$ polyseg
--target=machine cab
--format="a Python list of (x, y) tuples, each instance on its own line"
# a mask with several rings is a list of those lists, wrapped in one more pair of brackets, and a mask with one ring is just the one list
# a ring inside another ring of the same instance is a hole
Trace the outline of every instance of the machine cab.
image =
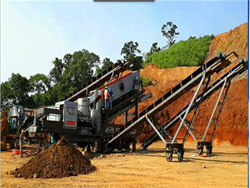
[(18, 125), (18, 119), (15, 115), (15, 117), (11, 117), (9, 118), (9, 122), (10, 128), (14, 130), (17, 129)]

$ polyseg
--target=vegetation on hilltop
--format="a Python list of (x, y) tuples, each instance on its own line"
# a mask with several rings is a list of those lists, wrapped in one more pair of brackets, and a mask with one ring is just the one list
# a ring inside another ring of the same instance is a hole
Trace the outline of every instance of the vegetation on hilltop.
[(173, 68), (179, 66), (197, 66), (201, 65), (204, 61), (208, 51), (210, 43), (214, 37), (213, 35), (207, 35), (198, 38), (194, 37), (190, 37), (187, 41), (181, 41), (171, 46), (166, 50), (159, 52), (154, 53), (146, 58), (145, 62), (143, 63), (143, 67), (148, 63), (152, 63), (160, 67), (161, 68)]

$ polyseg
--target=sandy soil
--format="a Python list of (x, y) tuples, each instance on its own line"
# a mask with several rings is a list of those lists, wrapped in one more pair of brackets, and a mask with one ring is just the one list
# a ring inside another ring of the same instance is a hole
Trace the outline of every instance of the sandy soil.
[(173, 158), (173, 162), (167, 162), (165, 157), (164, 146), (160, 141), (152, 145), (148, 151), (132, 153), (123, 153), (107, 155), (102, 158), (94, 158), (91, 163), (97, 167), (97, 171), (90, 174), (73, 177), (57, 179), (30, 179), (16, 178), (11, 175), (6, 173), (22, 165), (27, 162), (30, 158), (20, 158), (19, 156), (15, 156), (10, 152), (1, 152), (1, 187), (25, 187), (29, 188), (38, 187), (110, 187), (132, 188), (151, 187), (194, 187), (216, 187), (220, 188), (237, 187), (247, 187), (248, 156), (246, 147), (236, 147), (229, 144), (222, 144), (214, 146), (214, 156), (208, 157), (192, 156), (196, 153), (195, 149), (195, 145), (191, 143), (187, 143), (185, 147), (186, 149), (183, 162), (176, 162), (178, 161), (176, 157)]

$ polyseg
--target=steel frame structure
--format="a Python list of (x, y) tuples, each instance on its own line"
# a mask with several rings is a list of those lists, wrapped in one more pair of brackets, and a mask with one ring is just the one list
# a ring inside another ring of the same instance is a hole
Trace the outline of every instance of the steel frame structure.
[[(172, 161), (173, 153), (177, 153), (178, 157), (178, 160), (181, 161), (183, 160), (184, 152), (184, 144), (188, 134), (187, 133), (191, 134), (194, 139), (196, 139), (192, 132), (190, 130), (192, 123), (190, 123), (188, 126), (185, 121), (187, 116), (191, 109), (191, 108), (195, 101), (203, 83), (205, 82), (206, 76), (206, 71), (204, 71), (202, 77), (198, 86), (194, 94), (192, 99), (184, 113), (183, 115), (184, 116), (179, 118), (181, 121), (173, 137), (167, 140), (165, 140), (161, 133), (160, 133), (147, 116), (146, 117), (147, 120), (157, 134), (166, 146), (166, 150), (167, 158), (168, 161)], [(183, 139), (182, 143), (178, 143), (177, 140), (177, 136), (179, 135), (180, 131), (183, 126), (187, 129), (184, 139)], [(210, 80), (210, 77), (208, 77), (208, 79), (204, 88), (201, 95), (202, 98), (204, 94), (203, 94), (207, 87)], [(191, 122), (194, 122), (193, 121), (195, 116), (198, 110), (199, 104), (196, 109)]]
[[(197, 143), (197, 147), (199, 155), (203, 155), (203, 150), (204, 146), (206, 146), (207, 154), (208, 156), (212, 155), (212, 143), (217, 126), (221, 115), (222, 109), (225, 103), (225, 101), (228, 91), (230, 87), (231, 81), (227, 81), (227, 76), (224, 80), (224, 82), (215, 105), (209, 121), (207, 125), (206, 129), (202, 137), (202, 140), (198, 142)], [(214, 126), (212, 126), (213, 127), (212, 132), (210, 131), (210, 134), (208, 134), (209, 128), (211, 130), (211, 124), (214, 123)], [(206, 138), (209, 137), (210, 135), (210, 138)]]
[[(229, 71), (216, 81), (208, 87), (206, 86), (202, 93), (197, 97), (197, 94), (200, 87), (198, 87), (193, 97), (192, 101), (171, 119), (167, 122), (162, 130), (162, 126), (158, 131), (156, 127), (154, 127), (156, 134), (152, 136), (142, 144), (141, 149), (145, 149), (155, 141), (159, 137), (164, 139), (164, 144), (166, 144), (166, 148), (167, 158), (168, 161), (172, 161), (172, 157), (173, 153), (177, 153), (179, 162), (183, 160), (184, 149), (184, 145), (189, 133), (192, 136), (196, 143), (199, 154), (202, 155), (203, 153), (203, 147), (206, 146), (207, 151), (207, 155), (212, 155), (212, 143), (213, 139), (220, 117), (222, 110), (230, 85), (232, 79), (246, 70), (247, 70), (247, 60), (241, 59), (239, 63)], [(198, 110), (201, 103), (207, 99), (213, 94), (220, 89), (221, 88), (220, 92), (209, 121), (206, 127), (204, 134), (202, 135), (194, 128), (193, 123)], [(179, 121), (181, 121), (176, 132), (175, 133), (173, 138), (169, 137), (170, 141), (165, 140), (162, 135), (167, 133), (167, 130), (175, 125)], [(178, 135), (180, 130), (183, 125), (187, 130), (183, 139), (182, 138), (182, 143), (177, 143), (176, 139)], [(191, 121), (189, 122), (185, 119), (187, 114), (193, 110), (195, 110)], [(192, 132), (193, 131), (198, 135), (197, 139)], [(187, 121), (189, 125), (185, 125)], [(151, 121), (150, 125), (153, 127)], [(212, 127), (212, 122), (214, 124)], [(149, 121), (147, 117), (148, 123)], [(210, 129), (210, 133), (208, 133)], [(210, 138), (207, 137), (210, 136)]]
[[(216, 57), (212, 58), (211, 60), (204, 64), (189, 76), (176, 86), (170, 91), (168, 92), (155, 102), (152, 104), (146, 109), (139, 114), (130, 121), (116, 132), (109, 139), (107, 145), (107, 147), (113, 143), (118, 140), (124, 135), (129, 132), (129, 130), (137, 125), (142, 122), (146, 120), (146, 116), (152, 115), (158, 111), (164, 108), (180, 97), (185, 93), (200, 83), (203, 78), (203, 80), (208, 77), (209, 77), (216, 72), (220, 71), (226, 67), (231, 63), (228, 59), (232, 56), (237, 57), (237, 54), (234, 52), (232, 52), (226, 55), (222, 53), (218, 53)], [(206, 72), (206, 74), (203, 73)]]

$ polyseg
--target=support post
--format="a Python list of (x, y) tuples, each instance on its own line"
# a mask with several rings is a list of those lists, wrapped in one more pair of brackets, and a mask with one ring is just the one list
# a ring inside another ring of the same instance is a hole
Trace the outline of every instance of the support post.
[[(190, 129), (189, 131), (190, 135), (191, 135), (196, 143), (197, 145), (198, 142), (196, 138), (192, 132), (191, 131)], [(184, 121), (184, 125), (187, 130), (188, 130), (188, 127)], [(184, 145), (184, 140), (183, 143)]]
[(109, 84), (112, 80), (114, 73), (115, 69), (113, 69), (109, 82)]
[(22, 157), (22, 146), (23, 148), (22, 143), (22, 134), (24, 133), (21, 133), (19, 137), (19, 141), (20, 151), (20, 157)]
[(192, 133), (190, 129), (192, 127), (193, 123), (194, 120), (196, 116), (201, 103), (203, 99), (205, 93), (207, 89), (208, 85), (210, 81), (210, 76), (209, 76), (204, 89), (203, 90), (202, 95), (201, 93), (201, 97), (198, 103), (198, 106), (196, 108), (191, 121), (189, 124), (189, 127), (187, 126), (186, 125), (187, 131), (183, 140), (183, 146), (187, 138), (189, 132), (194, 139), (197, 145), (198, 142), (196, 138)]
[(125, 124), (129, 123), (128, 122), (128, 111), (126, 111), (125, 114)]
[[(207, 126), (204, 134), (202, 140), (203, 142), (207, 141), (205, 139), (210, 126), (213, 121), (213, 118), (217, 109), (218, 106), (222, 95), (227, 82), (227, 78), (225, 78), (223, 86), (221, 89), (220, 93), (217, 100), (211, 116)], [(225, 97), (224, 98), (225, 100)]]
[[(195, 102), (196, 96), (197, 96), (202, 84), (204, 81), (206, 77), (206, 72), (204, 71), (203, 75), (197, 89), (196, 90), (194, 95), (185, 113), (185, 115), (184, 115), (182, 120), (175, 134), (171, 143), (173, 144), (175, 142), (176, 138), (180, 131), (184, 123), (184, 119), (185, 120), (188, 113), (189, 113), (190, 109), (193, 104), (194, 100)], [(189, 130), (190, 126), (189, 125), (187, 132), (189, 132)]]
[(212, 143), (215, 132), (216, 129), (221, 115), (222, 109), (224, 105), (227, 94), (231, 83), (229, 82), (227, 87), (226, 90), (223, 100), (223, 101), (220, 108), (216, 123), (214, 127), (214, 128), (210, 141)]
[(154, 125), (150, 120), (148, 117), (148, 115), (146, 115), (146, 118), (149, 123), (154, 130), (163, 142), (166, 146), (167, 142), (166, 141), (157, 129)]

